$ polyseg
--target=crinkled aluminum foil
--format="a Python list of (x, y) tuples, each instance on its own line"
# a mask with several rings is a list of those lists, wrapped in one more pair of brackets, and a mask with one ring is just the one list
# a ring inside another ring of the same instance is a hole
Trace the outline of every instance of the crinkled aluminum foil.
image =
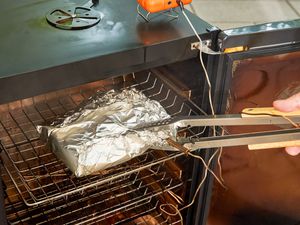
[(47, 140), (54, 152), (77, 177), (85, 176), (106, 168), (111, 167), (126, 161), (143, 153), (150, 147), (158, 147), (166, 145), (165, 139), (171, 136), (170, 130), (159, 130), (159, 128), (153, 128), (145, 130), (134, 130), (135, 126), (168, 118), (169, 116), (162, 106), (156, 101), (150, 100), (142, 93), (134, 89), (117, 92), (113, 90), (90, 99), (83, 107), (71, 115), (64, 118), (60, 123), (49, 126), (39, 126), (38, 130), (43, 138)]

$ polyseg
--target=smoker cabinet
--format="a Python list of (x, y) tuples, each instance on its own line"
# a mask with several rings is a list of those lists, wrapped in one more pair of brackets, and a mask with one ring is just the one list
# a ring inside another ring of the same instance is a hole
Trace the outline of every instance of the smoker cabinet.
[[(113, 0), (101, 2), (93, 8), (101, 13), (101, 22), (87, 29), (77, 30), (59, 29), (48, 24), (45, 17), (49, 10), (67, 5), (82, 4), (82, 1), (37, 1), (29, 0), (13, 3), (5, 0), (1, 9), (0, 29), (4, 31), (1, 36), (0, 69), (0, 135), (2, 191), (0, 196), (3, 221), (9, 224), (182, 224), (181, 220), (186, 224), (242, 224), (248, 223), (283, 224), (280, 218), (292, 225), (298, 220), (299, 180), (292, 174), (299, 174), (295, 159), (283, 154), (282, 150), (274, 150), (251, 153), (242, 148), (224, 149), (222, 160), (225, 181), (229, 189), (225, 191), (215, 184), (212, 175), (208, 176), (192, 206), (181, 212), (182, 218), (169, 207), (170, 215), (161, 210), (161, 205), (172, 204), (180, 208), (192, 201), (195, 192), (204, 174), (204, 168), (200, 161), (186, 156), (180, 152), (165, 152), (151, 149), (144, 154), (126, 163), (83, 178), (76, 178), (40, 139), (35, 126), (50, 123), (56, 118), (75, 109), (87, 99), (100, 91), (133, 87), (141, 91), (150, 98), (159, 101), (171, 116), (209, 114), (208, 87), (198, 58), (199, 52), (191, 47), (198, 40), (179, 11), (177, 20), (161, 14), (155, 15), (148, 23), (136, 13), (136, 2), (129, 0), (123, 1)], [(269, 106), (274, 98), (287, 96), (297, 91), (299, 56), (300, 20), (264, 24), (222, 31), (192, 14), (188, 14), (198, 33), (214, 54), (203, 54), (212, 85), (214, 104), (217, 113), (235, 113), (245, 106)], [(196, 152), (207, 162), (215, 150), (207, 149)], [(209, 135), (209, 130), (190, 129), (187, 134), (198, 136)], [(282, 209), (260, 203), (267, 201), (295, 206)], [(275, 168), (277, 154), (282, 167)], [(233, 133), (241, 131), (228, 127), (228, 131)], [(286, 198), (278, 198), (284, 189)], [(286, 182), (284, 172), (291, 174)], [(256, 185), (247, 185), (247, 181), (253, 181)], [(250, 200), (258, 200), (252, 204)]]

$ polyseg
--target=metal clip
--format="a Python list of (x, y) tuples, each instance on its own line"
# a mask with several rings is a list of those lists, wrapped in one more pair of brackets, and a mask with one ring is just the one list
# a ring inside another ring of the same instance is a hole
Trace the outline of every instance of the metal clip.
[(211, 44), (211, 40), (205, 40), (201, 42), (202, 44), (200, 45), (200, 42), (197, 42), (191, 43), (191, 50), (202, 50), (200, 51), (206, 54), (213, 55), (219, 55), (223, 53), (219, 51), (214, 51), (210, 48)]

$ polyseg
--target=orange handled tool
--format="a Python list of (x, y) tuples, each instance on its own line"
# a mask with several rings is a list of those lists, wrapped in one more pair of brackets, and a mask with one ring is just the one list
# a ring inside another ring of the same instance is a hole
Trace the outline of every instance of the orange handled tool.
[(151, 13), (154, 13), (166, 10), (177, 7), (182, 3), (184, 5), (189, 4), (193, 1), (191, 0), (179, 0), (181, 1), (175, 0), (137, 0), (138, 3), (142, 8)]

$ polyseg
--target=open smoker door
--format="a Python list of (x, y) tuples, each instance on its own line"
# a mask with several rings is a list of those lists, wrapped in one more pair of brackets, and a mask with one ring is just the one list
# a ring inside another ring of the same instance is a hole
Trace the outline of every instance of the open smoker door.
[[(217, 44), (221, 52), (232, 52), (215, 56), (210, 56), (209, 65), (209, 70), (213, 84), (215, 104), (218, 113), (239, 113), (246, 107), (271, 107), (274, 100), (286, 98), (300, 91), (300, 20), (278, 22), (239, 28), (219, 32)], [(228, 190), (223, 189), (217, 182), (210, 182), (203, 191), (201, 195), (212, 194), (210, 203), (198, 201), (198, 206), (195, 210), (202, 213), (195, 213), (194, 224), (204, 224), (207, 218), (207, 225), (237, 225), (241, 224), (246, 225), (250, 224), (295, 225), (300, 223), (300, 181), (299, 177), (300, 171), (299, 156), (290, 156), (282, 149), (272, 149), (256, 151), (250, 151), (245, 147), (224, 148), (221, 160), (223, 177)], [(230, 133), (252, 132), (273, 129), (275, 127), (241, 127), (240, 128), (226, 127), (226, 130)]]

